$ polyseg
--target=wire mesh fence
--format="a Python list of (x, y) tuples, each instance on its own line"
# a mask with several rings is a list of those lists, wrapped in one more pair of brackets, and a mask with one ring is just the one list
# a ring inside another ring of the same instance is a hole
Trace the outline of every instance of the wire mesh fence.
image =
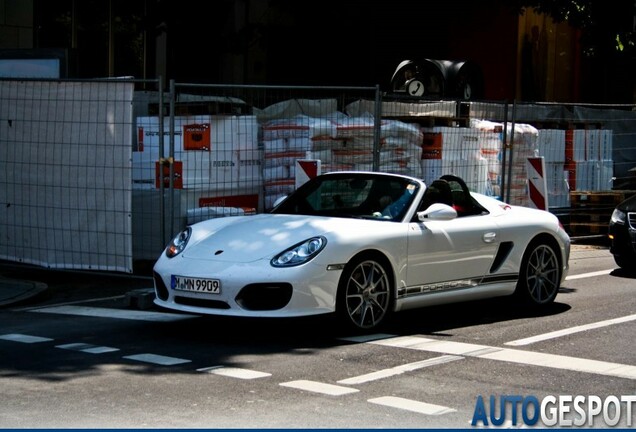
[(0, 222), (2, 234), (0, 241), (0, 258), (17, 262), (56, 268), (131, 272), (132, 268), (130, 193), (131, 189), (130, 158), (132, 104), (134, 84), (103, 81), (81, 82), (38, 81), (0, 81)]
[[(0, 81), (0, 215), (2, 260), (56, 268), (133, 272), (137, 262), (154, 262), (172, 236), (189, 224), (211, 218), (267, 212), (277, 198), (293, 191), (300, 182), (320, 171), (385, 171), (417, 176), (429, 183), (447, 173), (462, 177), (472, 191), (496, 197), (511, 204), (536, 206), (536, 192), (548, 210), (558, 214), (571, 235), (604, 234), (614, 205), (636, 190), (634, 174), (636, 117), (633, 106), (596, 106), (414, 99), (380, 94), (379, 87), (331, 87), (241, 86), (171, 83), (167, 92), (147, 89), (164, 87), (160, 81), (109, 80), (81, 81), (4, 81)], [(539, 158), (540, 166), (528, 161)]]

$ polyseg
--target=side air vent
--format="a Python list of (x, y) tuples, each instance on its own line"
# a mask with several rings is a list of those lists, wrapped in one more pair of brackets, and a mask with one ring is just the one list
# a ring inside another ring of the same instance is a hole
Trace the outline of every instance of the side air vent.
[(490, 273), (494, 273), (498, 271), (509, 255), (513, 247), (513, 242), (502, 242), (499, 246), (498, 250), (492, 265), (490, 269)]

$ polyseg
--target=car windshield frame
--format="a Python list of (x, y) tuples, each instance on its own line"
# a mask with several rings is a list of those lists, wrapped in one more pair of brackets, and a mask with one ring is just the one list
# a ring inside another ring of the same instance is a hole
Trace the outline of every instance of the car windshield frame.
[(402, 221), (418, 195), (421, 185), (418, 181), (404, 176), (373, 173), (333, 173), (316, 177), (305, 183), (274, 208), (270, 210), (270, 214), (288, 214), (314, 216), (351, 218), (398, 222)]

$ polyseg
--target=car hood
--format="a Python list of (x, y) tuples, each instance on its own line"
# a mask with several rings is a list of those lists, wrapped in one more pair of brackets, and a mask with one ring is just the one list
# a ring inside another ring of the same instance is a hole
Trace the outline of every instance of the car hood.
[(187, 247), (183, 253), (183, 258), (211, 260), (224, 262), (245, 263), (263, 259), (268, 259), (292, 246), (318, 235), (329, 236), (337, 226), (338, 232), (370, 232), (369, 223), (377, 228), (378, 224), (391, 222), (295, 215), (263, 214), (253, 216), (218, 218), (199, 223), (192, 226), (192, 236)]
[(636, 195), (634, 195), (629, 198), (628, 198), (619, 204), (617, 206), (618, 209), (623, 211), (626, 212), (635, 212), (636, 210)]

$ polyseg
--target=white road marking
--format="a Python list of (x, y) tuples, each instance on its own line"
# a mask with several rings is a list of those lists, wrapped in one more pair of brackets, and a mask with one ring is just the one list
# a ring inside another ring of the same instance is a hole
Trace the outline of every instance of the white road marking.
[(394, 337), (394, 335), (390, 334), (376, 333), (378, 334), (371, 334), (355, 336), (340, 338), (338, 339), (341, 340), (348, 341), (358, 343), (363, 343), (379, 339), (390, 338)]
[(460, 356), (444, 355), (446, 356), (437, 357), (417, 362), (402, 365), (362, 375), (341, 380), (338, 381), (339, 384), (350, 385), (360, 384), (393, 376), (427, 367), (446, 363), (464, 358)]
[(38, 343), (43, 342), (52, 341), (53, 339), (43, 337), (33, 336), (21, 334), (3, 334), (5, 335), (0, 335), (0, 339), (17, 342), (24, 343)]
[(57, 306), (31, 310), (30, 312), (59, 314), (120, 319), (160, 322), (169, 322), (190, 319), (198, 317), (197, 315), (180, 314), (146, 311), (117, 309), (93, 307), (73, 306)]
[(504, 345), (519, 346), (527, 345), (546, 340), (565, 336), (576, 333), (595, 329), (636, 320), (636, 314), (598, 322), (597, 322), (556, 331), (508, 342)]
[(381, 405), (407, 410), (428, 415), (441, 415), (456, 412), (456, 410), (448, 407), (426, 403), (403, 398), (388, 396), (386, 396), (367, 400), (368, 402)]
[(143, 362), (156, 364), (163, 365), (173, 365), (187, 363), (191, 362), (191, 360), (182, 359), (178, 358), (159, 355), (153, 354), (140, 354), (136, 355), (126, 356), (122, 358)]
[(267, 377), (271, 376), (271, 373), (266, 373), (253, 370), (232, 367), (218, 366), (211, 367), (198, 369), (196, 371), (202, 372), (224, 376), (235, 378), (244, 379), (255, 379), (260, 378)]
[[(45, 306), (44, 308), (79, 304), (113, 300), (122, 299), (126, 297), (123, 295), (119, 295), (115, 296), (99, 298), (94, 298), (74, 301), (59, 303), (52, 305)], [(13, 308), (10, 310), (17, 311), (35, 311), (44, 307), (37, 306), (39, 307), (27, 306), (29, 307)]]
[(609, 269), (611, 270), (603, 270), (599, 271), (580, 274), (574, 275), (566, 276), (565, 280), (567, 281), (592, 277), (610, 274), (610, 273), (614, 271), (614, 269)]
[(98, 354), (110, 352), (119, 351), (119, 349), (110, 347), (102, 346), (97, 346), (89, 344), (83, 343), (70, 343), (72, 344), (59, 345), (55, 347), (57, 348), (85, 352), (85, 353)]
[(502, 361), (514, 363), (568, 370), (636, 380), (636, 366), (558, 355), (505, 348), (500, 348), (466, 343), (443, 341), (418, 337), (409, 336), (375, 341), (369, 343), (385, 346), (405, 348), (424, 351)]
[(359, 390), (346, 387), (306, 380), (298, 380), (278, 384), (281, 386), (294, 388), (302, 390), (334, 396), (338, 396), (358, 392)]

